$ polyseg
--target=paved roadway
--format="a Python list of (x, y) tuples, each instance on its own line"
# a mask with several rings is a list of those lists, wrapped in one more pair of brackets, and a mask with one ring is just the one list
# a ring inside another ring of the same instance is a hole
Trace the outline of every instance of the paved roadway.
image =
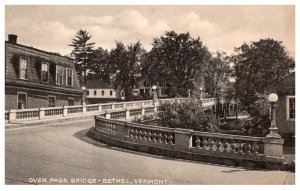
[(95, 184), (120, 183), (127, 184), (139, 184), (144, 183), (165, 184), (259, 184), (294, 184), (295, 180), (295, 173), (280, 171), (254, 170), (215, 165), (197, 162), (175, 159), (135, 152), (109, 146), (95, 141), (86, 136), (86, 133), (93, 124), (93, 120), (87, 120), (83, 121), (76, 121), (57, 124), (45, 125), (12, 129), (5, 129), (6, 140), (5, 157), (5, 172), (6, 184), (70, 184), (75, 183), (80, 184), (88, 182)]

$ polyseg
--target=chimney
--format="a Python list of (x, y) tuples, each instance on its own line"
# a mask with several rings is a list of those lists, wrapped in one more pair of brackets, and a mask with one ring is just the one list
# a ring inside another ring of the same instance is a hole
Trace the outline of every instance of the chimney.
[(8, 36), (8, 42), (12, 43), (13, 44), (17, 44), (17, 35), (11, 34), (10, 34)]

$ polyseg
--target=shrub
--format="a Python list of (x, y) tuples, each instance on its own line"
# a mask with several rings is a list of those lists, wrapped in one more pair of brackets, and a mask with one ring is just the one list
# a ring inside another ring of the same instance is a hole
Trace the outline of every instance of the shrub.
[(198, 100), (190, 99), (185, 102), (181, 103), (166, 104), (161, 106), (160, 111), (158, 114), (159, 119), (162, 126), (173, 128), (177, 128), (190, 129), (198, 131), (213, 132), (218, 132), (222, 131), (218, 127), (216, 118), (211, 111), (204, 112), (200, 102)]

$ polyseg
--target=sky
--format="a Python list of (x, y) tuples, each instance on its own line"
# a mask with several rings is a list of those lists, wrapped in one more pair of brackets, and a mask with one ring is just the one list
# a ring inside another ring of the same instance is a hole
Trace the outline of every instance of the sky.
[(25, 45), (52, 52), (58, 52), (63, 55), (70, 54), (72, 47), (68, 46), (71, 42), (75, 35), (80, 29), (87, 30), (92, 37), (91, 41), (96, 43), (95, 47), (101, 47), (109, 50), (115, 47), (116, 41), (120, 41), (128, 45), (140, 40), (143, 46), (146, 50), (150, 50), (152, 46), (153, 38), (162, 36), (166, 31), (173, 30), (178, 33), (185, 32), (189, 32), (193, 38), (200, 37), (201, 40), (208, 48), (211, 52), (223, 51), (230, 55), (233, 53), (235, 47), (239, 47), (245, 42), (257, 41), (264, 38), (271, 38), (281, 41), (291, 56), (295, 56), (295, 6), (285, 6), (281, 5), (273, 6), (252, 5), (246, 6), (212, 5), (182, 6), (178, 5), (168, 6), (155, 6), (151, 5), (135, 6), (120, 6), (96, 5), (82, 6), (78, 5), (68, 6), (59, 5), (61, 6), (5, 5), (5, 29), (6, 41), (8, 34), (16, 34), (18, 37), (18, 43)]

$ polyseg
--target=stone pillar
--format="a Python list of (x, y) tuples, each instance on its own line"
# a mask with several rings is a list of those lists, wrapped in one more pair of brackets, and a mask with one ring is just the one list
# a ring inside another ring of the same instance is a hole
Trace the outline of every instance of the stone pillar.
[(143, 118), (145, 114), (145, 109), (143, 105), (141, 108), (141, 117)]
[(9, 123), (12, 123), (16, 121), (16, 114), (17, 110), (9, 110)]
[(105, 117), (106, 119), (110, 119), (111, 117), (111, 113), (108, 113), (106, 109), (105, 113)]
[(115, 106), (113, 102), (112, 105), (111, 109), (114, 110)]
[(264, 143), (264, 154), (266, 162), (266, 167), (274, 169), (272, 168), (280, 169), (282, 166), (284, 158), (283, 155), (283, 146), (284, 140), (280, 138), (270, 137), (265, 137), (263, 141)]
[(43, 119), (45, 116), (45, 109), (43, 108), (39, 108), (39, 119)]
[(86, 114), (86, 105), (82, 105), (83, 108), (82, 111), (83, 114)]
[(98, 112), (101, 112), (102, 111), (102, 107), (99, 103), (98, 105)]
[(63, 106), (63, 115), (64, 117), (68, 115), (68, 108), (65, 106)]
[(126, 122), (128, 120), (130, 120), (130, 109), (129, 111), (126, 107), (125, 114), (125, 118)]
[(126, 103), (123, 103), (123, 109), (127, 108), (126, 107)]
[(191, 131), (189, 130), (175, 129), (175, 150), (182, 151), (189, 151), (192, 146), (192, 137), (190, 133)]

